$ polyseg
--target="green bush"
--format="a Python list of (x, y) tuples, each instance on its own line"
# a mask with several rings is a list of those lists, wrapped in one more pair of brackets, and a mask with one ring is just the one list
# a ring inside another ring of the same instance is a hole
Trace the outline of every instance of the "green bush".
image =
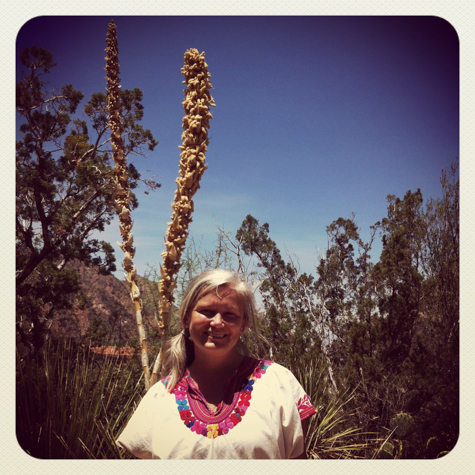
[(135, 368), (136, 361), (118, 361), (113, 357), (99, 357), (86, 348), (69, 341), (65, 342), (48, 343), (41, 353), (41, 358), (29, 363), (21, 358), (17, 352), (16, 391), (16, 430), (18, 442), (25, 452), (34, 457), (42, 459), (76, 459), (91, 458), (95, 459), (130, 458), (130, 454), (118, 448), (115, 441), (140, 399), (143, 388), (143, 383), (140, 378), (140, 368)]
[(398, 439), (403, 439), (407, 437), (414, 429), (414, 421), (412, 417), (408, 414), (404, 413), (400, 413), (390, 420), (390, 427), (394, 432), (394, 436)]
[(360, 427), (356, 427), (351, 423), (352, 414), (348, 407), (353, 398), (353, 394), (348, 391), (334, 391), (332, 386), (328, 380), (325, 364), (321, 359), (313, 363), (299, 366), (292, 370), (312, 402), (317, 411), (308, 421), (306, 440), (306, 451), (310, 459), (341, 459), (364, 458), (365, 454), (369, 449), (368, 435), (363, 432)]

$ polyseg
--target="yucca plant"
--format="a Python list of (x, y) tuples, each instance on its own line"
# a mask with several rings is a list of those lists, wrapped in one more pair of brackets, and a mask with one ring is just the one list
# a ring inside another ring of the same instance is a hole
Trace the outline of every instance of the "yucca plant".
[[(163, 258), (163, 264), (160, 268), (161, 277), (159, 281), (160, 303), (160, 316), (159, 327), (163, 349), (168, 333), (171, 307), (174, 301), (173, 292), (176, 286), (177, 275), (181, 266), (181, 255), (185, 247), (189, 227), (194, 209), (193, 196), (200, 187), (199, 183), (204, 172), (208, 168), (205, 164), (205, 155), (209, 141), (208, 137), (209, 121), (212, 117), (210, 107), (216, 106), (209, 91), (212, 87), (204, 52), (200, 54), (195, 48), (185, 51), (184, 60), (185, 64), (181, 71), (185, 78), (183, 82), (187, 87), (183, 104), (185, 112), (183, 122), (182, 145), (178, 147), (181, 151), (179, 166), (179, 175), (177, 179), (177, 188), (172, 206), (172, 215), (171, 220), (168, 224), (165, 241), (166, 250), (161, 254)], [(157, 379), (161, 369), (162, 351), (153, 368), (152, 385)]]
[(364, 453), (368, 450), (368, 445), (365, 439), (366, 434), (359, 428), (350, 425), (351, 415), (345, 407), (352, 401), (354, 392), (350, 393), (349, 390), (336, 393), (327, 379), (324, 361), (317, 361), (312, 364), (296, 368), (293, 372), (308, 395), (317, 411), (317, 413), (310, 418), (307, 429), (306, 444), (306, 450), (309, 457), (315, 459), (341, 459), (364, 458)]
[(137, 325), (141, 347), (141, 358), (144, 375), (145, 388), (148, 390), (151, 384), (146, 333), (142, 316), (142, 303), (140, 297), (140, 292), (136, 279), (136, 270), (133, 260), (135, 253), (132, 230), (133, 224), (131, 216), (130, 189), (128, 179), (127, 164), (124, 144), (122, 137), (123, 126), (122, 121), (120, 87), (117, 30), (113, 20), (109, 23), (106, 41), (106, 66), (107, 94), (109, 121), (109, 127), (111, 131), (111, 142), (116, 170), (116, 197), (115, 202), (119, 215), (119, 224), (122, 242), (118, 243), (124, 254), (123, 267), (126, 272), (124, 275), (130, 289), (130, 294), (135, 308)]
[(62, 342), (55, 343), (49, 342), (42, 351), (42, 363), (26, 364), (17, 354), (17, 382), (16, 395), (17, 423), (17, 437), (21, 446), (28, 454), (41, 459), (130, 458), (130, 455), (119, 450), (115, 441), (140, 399), (142, 391), (142, 383), (133, 369), (133, 361), (117, 361), (114, 357), (108, 356), (100, 359), (86, 347), (75, 345), (72, 341)]

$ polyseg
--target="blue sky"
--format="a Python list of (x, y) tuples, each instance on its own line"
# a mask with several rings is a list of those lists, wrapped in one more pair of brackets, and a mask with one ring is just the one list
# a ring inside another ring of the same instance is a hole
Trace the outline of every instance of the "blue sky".
[[(58, 65), (49, 76), (53, 88), (69, 83), (89, 97), (92, 92), (105, 91), (104, 50), (108, 22), (113, 18), (117, 26), (122, 87), (143, 89), (145, 112), (143, 123), (160, 142), (154, 152), (134, 162), (139, 170), (155, 176), (163, 187), (148, 195), (138, 192), (140, 206), (134, 213), (135, 261), (139, 274), (159, 262), (176, 185), (183, 107), (182, 65), (184, 52), (191, 47), (206, 52), (216, 105), (211, 123), (206, 171), (195, 199), (195, 212), (190, 232), (210, 250), (216, 235), (215, 223), (234, 234), (248, 214), (270, 225), (270, 235), (284, 254), (286, 249), (298, 258), (302, 270), (313, 273), (318, 261), (318, 249), (327, 249), (326, 227), (339, 217), (347, 218), (354, 212), (363, 238), (369, 237), (368, 227), (386, 215), (386, 196), (391, 193), (402, 198), (407, 191), (420, 188), (425, 198), (440, 196), (440, 172), (459, 156), (459, 47), (456, 31), (444, 19), (432, 17), (39, 17), (24, 25), (17, 39), (17, 51), (33, 45), (49, 49)], [(114, 244), (120, 238), (117, 222), (104, 232), (102, 237)], [(119, 269), (123, 256), (116, 245)], [(380, 247), (375, 246), (374, 259), (379, 258)]]

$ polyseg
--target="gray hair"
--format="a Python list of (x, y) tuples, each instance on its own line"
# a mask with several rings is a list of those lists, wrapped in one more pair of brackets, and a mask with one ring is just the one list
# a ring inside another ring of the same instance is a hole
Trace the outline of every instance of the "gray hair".
[[(265, 341), (257, 327), (257, 311), (255, 298), (253, 292), (243, 279), (236, 272), (220, 269), (212, 269), (204, 272), (195, 277), (189, 284), (185, 293), (178, 311), (178, 315), (183, 331), (170, 339), (164, 351), (162, 370), (162, 377), (170, 377), (167, 388), (171, 392), (184, 373), (186, 369), (192, 362), (194, 358), (194, 344), (186, 337), (190, 335), (185, 330), (186, 318), (201, 298), (205, 295), (214, 290), (218, 291), (219, 287), (224, 286), (231, 288), (240, 296), (244, 304), (244, 316), (246, 323), (246, 331), (250, 328), (256, 339), (258, 344)], [(247, 347), (240, 339), (236, 350), (243, 354), (249, 354)]]

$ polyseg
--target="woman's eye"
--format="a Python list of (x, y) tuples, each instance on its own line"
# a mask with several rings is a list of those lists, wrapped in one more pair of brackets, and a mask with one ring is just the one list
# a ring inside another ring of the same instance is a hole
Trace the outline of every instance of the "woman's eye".
[[(205, 318), (212, 319), (216, 316), (217, 312), (211, 310), (201, 309), (196, 311), (205, 317)], [(230, 322), (234, 321), (238, 318), (236, 314), (230, 313), (226, 313), (222, 315), (221, 314), (222, 319), (227, 322)]]
[(200, 313), (204, 316), (208, 318), (213, 318), (214, 316), (214, 312), (206, 310), (200, 310), (199, 313)]

